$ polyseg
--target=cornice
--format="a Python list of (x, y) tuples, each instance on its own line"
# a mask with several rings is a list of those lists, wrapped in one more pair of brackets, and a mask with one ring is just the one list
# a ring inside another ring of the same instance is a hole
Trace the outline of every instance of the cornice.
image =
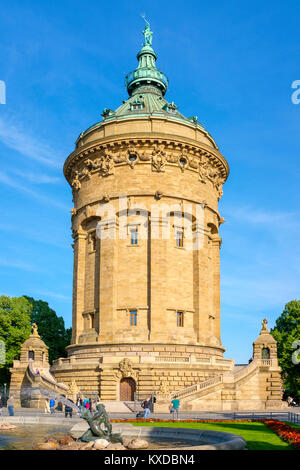
[[(222, 179), (222, 185), (226, 180), (229, 173), (229, 167), (227, 161), (219, 151), (205, 144), (186, 137), (177, 136), (161, 133), (141, 133), (134, 133), (122, 134), (105, 137), (89, 143), (77, 149), (69, 155), (64, 165), (64, 174), (69, 183), (74, 187), (75, 180), (75, 191), (81, 186), (76, 184), (77, 173), (75, 172), (82, 162), (88, 161), (91, 167), (90, 171), (96, 170), (95, 166), (90, 159), (100, 157), (101, 161), (97, 168), (101, 167), (105, 167), (106, 174), (111, 174), (115, 166), (120, 166), (128, 164), (133, 168), (137, 164), (143, 163), (147, 164), (152, 163), (155, 167), (158, 159), (158, 166), (157, 171), (163, 171), (164, 164), (174, 164), (169, 153), (173, 151), (178, 152), (183, 154), (183, 159), (187, 156), (187, 163), (186, 167), (182, 164), (181, 169), (199, 171), (201, 177), (200, 165), (204, 163), (204, 166), (208, 164), (216, 167)], [(150, 155), (145, 156), (145, 152), (140, 155), (138, 155), (139, 147), (143, 147), (145, 151), (150, 151)], [(134, 161), (129, 158), (131, 153), (140, 157)], [(119, 159), (118, 152), (123, 152), (123, 157)], [(89, 172), (85, 170), (85, 175)], [(190, 162), (193, 161), (194, 165)]]

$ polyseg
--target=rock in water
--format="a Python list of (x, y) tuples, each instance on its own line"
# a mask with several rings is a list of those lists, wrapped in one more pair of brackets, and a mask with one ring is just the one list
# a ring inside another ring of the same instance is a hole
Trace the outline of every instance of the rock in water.
[(59, 441), (59, 443), (62, 445), (68, 445), (72, 442), (74, 442), (73, 438), (70, 436), (66, 436), (62, 437)]
[(80, 450), (91, 450), (94, 446), (94, 441), (89, 441), (91, 442), (85, 443), (82, 445), (81, 446), (79, 449)]
[(59, 449), (59, 445), (53, 442), (49, 441), (50, 442), (46, 442), (38, 444), (34, 446), (34, 450), (55, 450)]
[(109, 444), (109, 442), (105, 439), (103, 439), (99, 438), (94, 441), (94, 446), (97, 450), (99, 448), (103, 449), (101, 448), (106, 448)]
[(142, 449), (146, 449), (149, 447), (149, 443), (147, 441), (139, 439), (132, 439), (127, 446), (128, 449), (135, 450)]
[(4, 431), (17, 429), (17, 426), (13, 425), (14, 424), (7, 423), (3, 422), (5, 423), (0, 423), (0, 431)]
[(106, 450), (126, 450), (126, 446), (125, 448), (121, 443), (110, 443), (106, 448)]

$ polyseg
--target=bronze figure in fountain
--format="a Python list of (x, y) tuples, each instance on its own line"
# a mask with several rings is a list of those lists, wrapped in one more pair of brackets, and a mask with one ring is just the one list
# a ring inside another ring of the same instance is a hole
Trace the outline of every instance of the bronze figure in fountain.
[(89, 425), (89, 429), (79, 438), (80, 441), (85, 442), (89, 442), (94, 441), (98, 439), (104, 439), (111, 443), (119, 443), (123, 444), (123, 440), (120, 434), (112, 433), (112, 426), (109, 419), (108, 415), (103, 404), (97, 404), (96, 409), (97, 410), (94, 414), (86, 408), (82, 407), (80, 417), (86, 420)]

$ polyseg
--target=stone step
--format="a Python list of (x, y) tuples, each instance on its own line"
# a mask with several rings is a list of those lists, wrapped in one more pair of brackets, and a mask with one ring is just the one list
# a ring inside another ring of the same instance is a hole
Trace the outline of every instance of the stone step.
[(130, 412), (129, 408), (123, 403), (125, 402), (117, 401), (102, 401), (101, 399), (101, 404), (103, 404), (104, 405), (106, 410), (108, 413), (113, 412), (119, 412), (126, 413)]

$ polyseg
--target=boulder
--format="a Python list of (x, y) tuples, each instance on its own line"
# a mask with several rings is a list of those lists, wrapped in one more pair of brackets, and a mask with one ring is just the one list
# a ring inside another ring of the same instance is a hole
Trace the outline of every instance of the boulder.
[(79, 450), (92, 450), (92, 449), (94, 446), (94, 441), (91, 441), (87, 443), (83, 443), (80, 447)]
[(132, 439), (127, 446), (128, 449), (135, 450), (142, 449), (146, 449), (149, 447), (149, 443), (147, 441), (140, 439)]
[(68, 445), (73, 442), (74, 442), (74, 439), (70, 436), (65, 436), (59, 439), (59, 444), (64, 445), (64, 446)]
[(128, 447), (128, 446), (131, 441), (130, 439), (124, 438), (123, 441), (124, 446), (127, 447)]
[(47, 442), (41, 443), (34, 446), (34, 450), (55, 450), (59, 449), (59, 445), (56, 443), (49, 441)]
[(126, 450), (126, 447), (120, 443), (110, 443), (106, 448), (106, 450)]
[(100, 449), (105, 448), (109, 445), (109, 441), (108, 441), (105, 439), (98, 439), (94, 441), (94, 446), (96, 449), (100, 448), (102, 448)]
[(13, 425), (14, 424), (7, 423), (3, 422), (5, 423), (0, 423), (0, 431), (4, 431), (17, 429), (17, 426)]

